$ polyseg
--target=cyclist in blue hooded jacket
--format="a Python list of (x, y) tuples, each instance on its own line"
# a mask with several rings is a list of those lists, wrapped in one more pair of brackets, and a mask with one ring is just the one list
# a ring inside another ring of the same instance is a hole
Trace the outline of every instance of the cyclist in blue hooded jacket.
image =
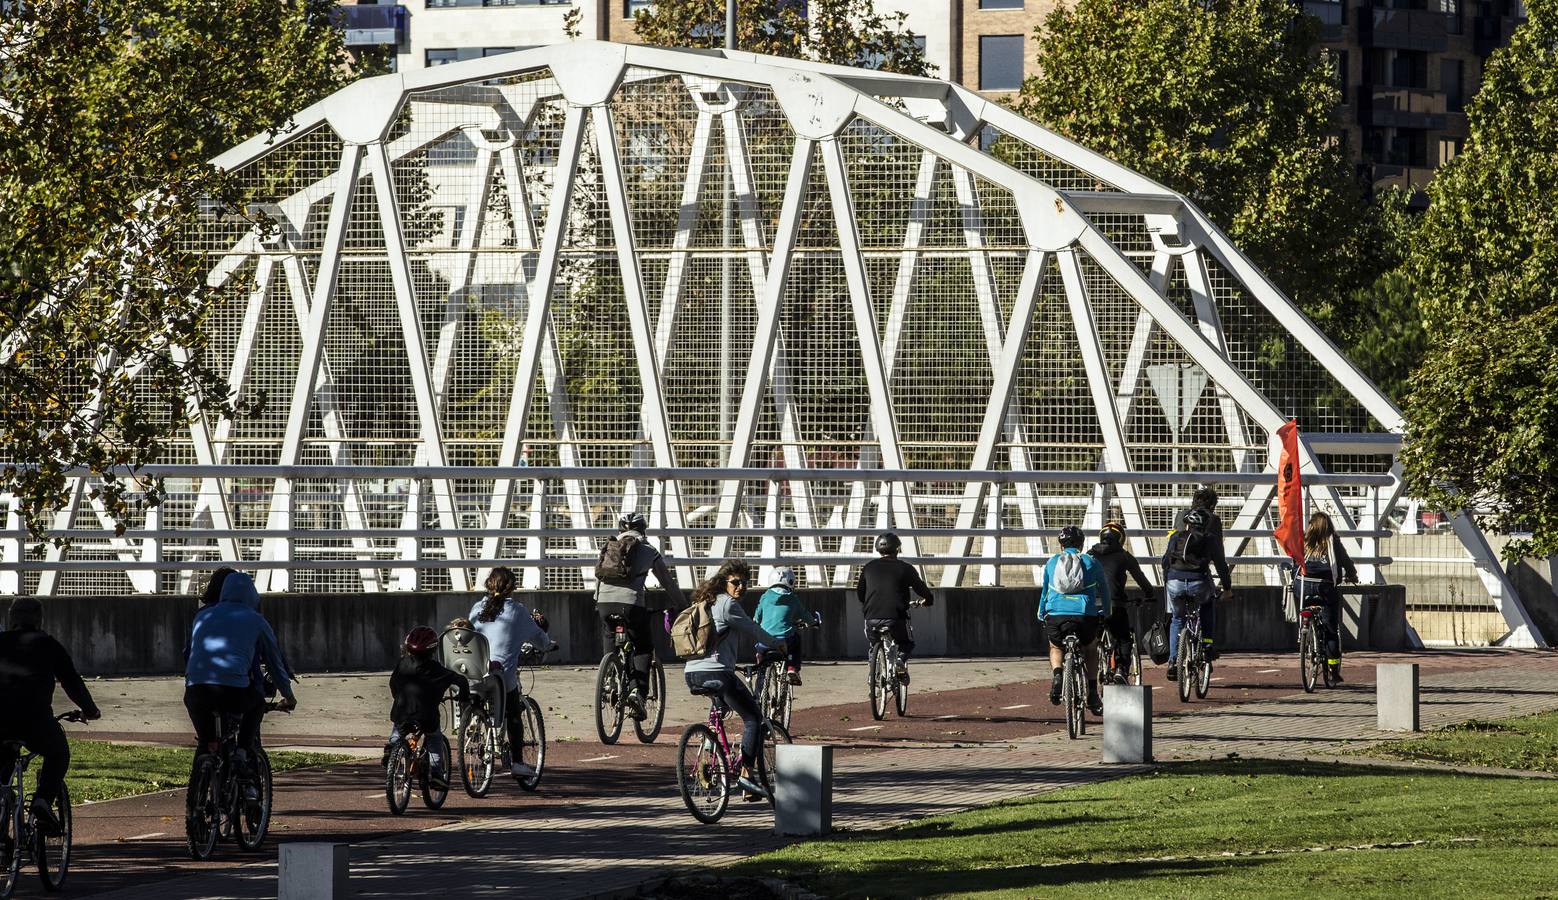
[(1112, 609), (1111, 590), (1105, 573), (1098, 561), (1081, 550), (1085, 540), (1081, 528), (1066, 525), (1059, 533), (1058, 540), (1062, 550), (1047, 561), (1041, 581), (1038, 617), (1045, 624), (1052, 670), (1050, 703), (1059, 704), (1062, 691), (1064, 637), (1075, 634), (1081, 647), (1087, 675), (1087, 705), (1094, 715), (1102, 715), (1102, 704), (1097, 687), (1097, 655), (1094, 650), (1104, 619)]
[(797, 580), (794, 568), (782, 565), (775, 570), (771, 579), (771, 585), (759, 600), (754, 617), (759, 627), (770, 634), (785, 641), (788, 648), (786, 671), (786, 680), (792, 685), (800, 686), (801, 651), (799, 645), (799, 629), (814, 619), (795, 591)]

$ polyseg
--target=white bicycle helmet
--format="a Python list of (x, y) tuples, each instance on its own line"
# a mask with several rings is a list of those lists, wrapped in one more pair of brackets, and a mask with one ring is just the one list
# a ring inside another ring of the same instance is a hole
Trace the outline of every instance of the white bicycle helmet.
[(780, 566), (773, 570), (772, 576), (768, 583), (772, 586), (782, 584), (793, 590), (796, 587), (797, 579), (794, 569), (788, 566)]

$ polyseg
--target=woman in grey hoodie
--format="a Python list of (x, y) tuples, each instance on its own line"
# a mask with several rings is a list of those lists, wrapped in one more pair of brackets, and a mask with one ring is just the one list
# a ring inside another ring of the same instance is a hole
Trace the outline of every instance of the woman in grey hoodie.
[(750, 577), (750, 569), (746, 562), (732, 559), (724, 562), (714, 576), (699, 585), (692, 597), (692, 603), (710, 603), (713, 628), (708, 652), (704, 657), (688, 661), (685, 666), (685, 679), (690, 690), (715, 690), (727, 707), (738, 714), (743, 722), (738, 782), (750, 795), (763, 793), (749, 770), (759, 749), (761, 714), (755, 699), (735, 671), (737, 647), (735, 632), (745, 633), (756, 642), (784, 651), (786, 643), (764, 631), (746, 613), (739, 603)]

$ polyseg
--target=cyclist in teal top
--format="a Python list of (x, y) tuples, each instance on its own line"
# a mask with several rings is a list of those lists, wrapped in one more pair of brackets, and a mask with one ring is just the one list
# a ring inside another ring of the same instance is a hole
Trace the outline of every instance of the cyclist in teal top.
[(1102, 715), (1102, 703), (1097, 690), (1097, 654), (1093, 652), (1104, 618), (1111, 612), (1112, 597), (1107, 577), (1098, 561), (1081, 550), (1085, 541), (1081, 528), (1066, 525), (1057, 536), (1062, 550), (1047, 561), (1040, 584), (1039, 617), (1046, 627), (1052, 669), (1051, 704), (1059, 704), (1062, 691), (1064, 637), (1075, 634), (1081, 646), (1087, 675), (1087, 705), (1094, 715)]
[(802, 623), (812, 621), (812, 615), (794, 591), (797, 580), (793, 567), (783, 566), (776, 569), (770, 579), (771, 585), (758, 602), (754, 618), (760, 628), (772, 635), (785, 641), (788, 648), (786, 678), (790, 684), (798, 686), (802, 683), (799, 674), (801, 663), (798, 629)]

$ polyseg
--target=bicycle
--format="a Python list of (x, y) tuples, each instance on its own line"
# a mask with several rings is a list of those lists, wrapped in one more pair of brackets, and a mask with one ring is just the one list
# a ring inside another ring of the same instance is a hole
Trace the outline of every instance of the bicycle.
[[(186, 793), (186, 845), (191, 858), (198, 861), (209, 860), (218, 840), (233, 840), (246, 853), (259, 850), (267, 833), (272, 813), (273, 780), (269, 760), (257, 736), (253, 751), (251, 779), (257, 795), (254, 800), (246, 800), (236, 764), (237, 736), (242, 716), (227, 714), (218, 716), (221, 735), (216, 751), (205, 748), (196, 755)], [(290, 711), (278, 703), (266, 703), (266, 711)]]
[[(620, 735), (626, 712), (626, 701), (632, 676), (631, 661), (636, 649), (628, 630), (626, 618), (610, 614), (605, 621), (612, 629), (614, 645), (602, 658), (597, 672), (595, 722), (599, 739), (604, 745), (614, 745)], [(642, 719), (634, 719), (634, 732), (641, 743), (653, 743), (661, 730), (664, 715), (665, 675), (659, 659), (651, 647), (648, 691), (643, 700), (646, 716)]]
[[(32, 804), (34, 798), (25, 792), (25, 772), (36, 755), (26, 751), (21, 740), (4, 741), (17, 753), (16, 761), (4, 787), (0, 789), (0, 880), (0, 900), (11, 897), (24, 864), (29, 861), (35, 865), (45, 890), (53, 892), (61, 888), (68, 872), (72, 838), (71, 811), (67, 787), (63, 783), (51, 809), (61, 826), (59, 834), (48, 834), (38, 827)], [(86, 722), (85, 716), (79, 711), (73, 710), (55, 717), (55, 721)]]
[(1073, 740), (1085, 735), (1086, 687), (1087, 680), (1085, 664), (1079, 639), (1075, 634), (1066, 634), (1063, 639), (1063, 659), (1062, 704), (1066, 711), (1068, 737)]
[[(787, 677), (787, 655), (758, 645), (758, 664), (743, 671), (750, 689), (765, 717), (778, 721), (786, 728), (790, 726), (794, 696), (793, 687)], [(821, 626), (821, 615), (814, 612), (812, 621), (799, 623), (797, 631)]]
[(1197, 699), (1204, 699), (1208, 693), (1212, 669), (1211, 663), (1207, 658), (1201, 630), (1198, 606), (1183, 614), (1183, 623), (1180, 629), (1175, 659), (1178, 671), (1178, 692), (1181, 702), (1188, 702), (1193, 688)]
[[(893, 696), (896, 713), (900, 718), (906, 715), (908, 696), (908, 684), (896, 675), (897, 668), (901, 660), (899, 649), (887, 626), (878, 625), (872, 627), (868, 635), (870, 646), (868, 661), (868, 689), (872, 715), (875, 720), (882, 720), (886, 714), (888, 693)], [(911, 607), (926, 605), (917, 599), (909, 602)], [(913, 633), (912, 626), (906, 619), (905, 626), (911, 638)]]
[(425, 736), (420, 729), (413, 725), (393, 743), (386, 766), (385, 795), (392, 815), (403, 815), (410, 802), (413, 781), (418, 785), (425, 806), (430, 809), (439, 809), (447, 798), (449, 787), (447, 780), (440, 784), (434, 780), (430, 744), (436, 741), (442, 744), (443, 758), (447, 767), (449, 756), (448, 742), (440, 732)]
[[(690, 693), (711, 698), (707, 723), (687, 726), (678, 744), (677, 777), (679, 790), (686, 806), (696, 819), (705, 824), (716, 823), (727, 810), (731, 793), (737, 784), (739, 749), (733, 751), (724, 723), (728, 710), (716, 690), (696, 687)], [(764, 729), (759, 752), (753, 762), (758, 784), (764, 789), (764, 799), (772, 806), (774, 799), (773, 775), (777, 744), (793, 743), (784, 725), (766, 718), (760, 727)]]
[[(514, 777), (521, 789), (528, 792), (535, 791), (539, 785), (543, 772), (546, 746), (544, 720), (539, 705), (533, 698), (529, 689), (519, 691), (522, 706), (520, 714), (522, 743), (513, 759), (529, 767), (533, 774)], [(543, 651), (526, 644), (521, 649), (520, 664), (530, 672), (532, 687), (534, 682), (534, 670), (544, 659), (545, 654), (557, 649), (555, 642), (553, 647)], [(501, 757), (507, 759), (517, 751), (509, 745), (507, 729), (505, 725), (498, 730)]]
[[(1117, 683), (1115, 674), (1117, 659), (1112, 635), (1107, 626), (1101, 629), (1099, 641), (1100, 662), (1098, 676), (1100, 695), (1104, 686)], [(1139, 642), (1132, 633), (1128, 648), (1129, 660), (1126, 680), (1120, 683), (1138, 686), (1142, 684), (1143, 670)]]

